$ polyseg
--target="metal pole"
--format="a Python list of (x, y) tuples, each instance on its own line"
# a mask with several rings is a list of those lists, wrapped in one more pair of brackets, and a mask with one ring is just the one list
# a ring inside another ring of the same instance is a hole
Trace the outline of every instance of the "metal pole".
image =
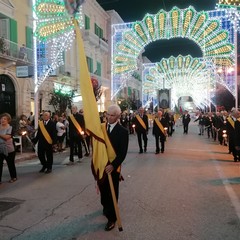
[(237, 80), (238, 74), (238, 68), (237, 53), (237, 18), (235, 14), (234, 25), (234, 37), (235, 53), (235, 72), (234, 70), (235, 74), (235, 108), (237, 111), (238, 107), (238, 78)]
[[(33, 36), (33, 49), (34, 73), (34, 93), (34, 128), (37, 129), (38, 125), (38, 118), (39, 114), (38, 105), (38, 95), (39, 91), (38, 82), (37, 63), (37, 41), (36, 36)], [(35, 11), (33, 11), (33, 32), (35, 32), (37, 27), (36, 24), (37, 17)], [(32, 5), (34, 6), (36, 2), (36, 0), (32, 0)]]

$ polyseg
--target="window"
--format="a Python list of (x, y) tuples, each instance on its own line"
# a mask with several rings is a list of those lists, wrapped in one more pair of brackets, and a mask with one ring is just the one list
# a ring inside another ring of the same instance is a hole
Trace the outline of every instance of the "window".
[(101, 29), (95, 22), (95, 34), (101, 38), (103, 38), (103, 29)]
[(95, 73), (99, 76), (101, 76), (101, 67), (102, 69), (101, 64), (100, 62), (97, 62), (97, 73)]
[(87, 61), (88, 68), (90, 73), (93, 73), (93, 59), (89, 57), (86, 57)]
[(89, 30), (90, 28), (90, 19), (86, 14), (85, 16), (85, 30)]

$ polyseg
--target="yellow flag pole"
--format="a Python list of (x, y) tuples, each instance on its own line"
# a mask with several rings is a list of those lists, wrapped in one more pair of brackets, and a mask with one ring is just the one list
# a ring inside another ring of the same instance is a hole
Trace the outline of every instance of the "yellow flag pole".
[(117, 223), (119, 231), (123, 231), (123, 230), (120, 217), (119, 210), (118, 206), (115, 192), (114, 188), (111, 174), (109, 172), (108, 177), (109, 183), (111, 191), (113, 201), (114, 205), (115, 212), (117, 220)]

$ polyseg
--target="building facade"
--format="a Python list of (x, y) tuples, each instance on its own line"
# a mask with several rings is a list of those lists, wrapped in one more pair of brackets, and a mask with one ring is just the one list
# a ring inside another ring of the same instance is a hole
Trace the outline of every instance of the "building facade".
[[(8, 112), (14, 117), (18, 116), (22, 114), (28, 115), (32, 110), (34, 113), (34, 81), (32, 76), (33, 56), (33, 31), (32, 0), (0, 0), (0, 113), (4, 112)], [(110, 103), (110, 66), (109, 62), (111, 57), (109, 55), (111, 51), (108, 42), (108, 37), (110, 34), (108, 26), (109, 22), (109, 16), (95, 0), (87, 0), (83, 6), (83, 14), (85, 26), (82, 32), (87, 60), (88, 65), (91, 77), (98, 81), (99, 86), (101, 86), (102, 92), (101, 97), (98, 102), (98, 107), (99, 111), (104, 111)], [(56, 86), (56, 84), (61, 85), (70, 90), (76, 90), (76, 95), (81, 96), (81, 91), (79, 85), (79, 66), (76, 48), (77, 45), (75, 40), (70, 50), (65, 52), (65, 64), (55, 71), (56, 75), (47, 77), (39, 88), (39, 110), (53, 110), (52, 106), (49, 106), (50, 94)], [(74, 103), (82, 108), (81, 98), (76, 97)]]

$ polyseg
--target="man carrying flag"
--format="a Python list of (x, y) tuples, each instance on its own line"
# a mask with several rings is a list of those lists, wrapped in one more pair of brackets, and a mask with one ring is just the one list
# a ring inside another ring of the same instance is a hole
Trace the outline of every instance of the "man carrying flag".
[(100, 190), (101, 196), (101, 203), (103, 207), (103, 213), (108, 220), (108, 222), (105, 227), (105, 231), (109, 231), (114, 228), (116, 220), (116, 215), (114, 207), (113, 199), (112, 199), (110, 187), (108, 179), (106, 174), (111, 174), (114, 188), (116, 196), (116, 199), (118, 199), (119, 191), (119, 187), (121, 164), (124, 160), (126, 156), (128, 148), (129, 137), (127, 129), (120, 125), (119, 120), (121, 113), (121, 109), (116, 105), (111, 105), (108, 109), (107, 115), (108, 123), (102, 123), (102, 129), (104, 134), (104, 138), (106, 143), (109, 161), (105, 169), (105, 172), (102, 179), (98, 181), (98, 185)]
[[(101, 193), (101, 201), (104, 201), (104, 212), (108, 218), (108, 222), (104, 229), (107, 231), (113, 229), (115, 225), (115, 221), (117, 220), (119, 231), (123, 231), (122, 230), (119, 214), (114, 189), (114, 187), (118, 197), (118, 182), (119, 173), (117, 170), (120, 165), (126, 156), (128, 145), (128, 132), (119, 125), (118, 121), (121, 111), (115, 107), (111, 107), (108, 112), (109, 120), (110, 124), (112, 124), (110, 131), (113, 131), (110, 140), (106, 132), (106, 126), (102, 127), (101, 125), (95, 97), (88, 68), (83, 42), (80, 30), (76, 20), (74, 20), (75, 30), (78, 46), (78, 54), (80, 66), (80, 86), (84, 111), (85, 126), (92, 139), (92, 167), (95, 177), (98, 181)], [(111, 190), (112, 200), (110, 200), (109, 184)], [(115, 214), (112, 212), (114, 203)], [(107, 173), (108, 179), (104, 178)], [(100, 186), (100, 182), (102, 182), (103, 186)], [(112, 181), (112, 174), (114, 179)]]

